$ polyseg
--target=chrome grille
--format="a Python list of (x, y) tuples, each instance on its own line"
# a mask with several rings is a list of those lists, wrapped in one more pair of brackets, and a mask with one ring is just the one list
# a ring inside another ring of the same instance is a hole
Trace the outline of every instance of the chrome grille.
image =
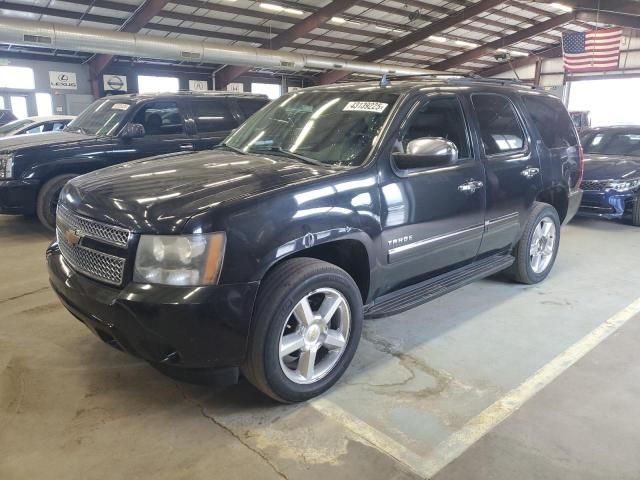
[(57, 211), (57, 222), (62, 221), (67, 228), (71, 228), (83, 237), (87, 237), (117, 246), (126, 247), (128, 243), (130, 233), (129, 230), (119, 227), (109, 225), (82, 217), (77, 216), (64, 207), (59, 205)]
[(597, 181), (593, 181), (583, 180), (581, 184), (581, 189), (587, 191), (602, 191), (606, 190), (606, 188), (607, 182)]
[(118, 286), (123, 283), (126, 258), (113, 255), (82, 245), (82, 241), (78, 244), (72, 244), (67, 238), (66, 234), (70, 232), (81, 238), (87, 237), (105, 243), (126, 247), (128, 242), (121, 243), (123, 238), (129, 239), (129, 231), (84, 218), (76, 215), (64, 207), (58, 207), (56, 235), (62, 255), (71, 267), (81, 273), (96, 280)]

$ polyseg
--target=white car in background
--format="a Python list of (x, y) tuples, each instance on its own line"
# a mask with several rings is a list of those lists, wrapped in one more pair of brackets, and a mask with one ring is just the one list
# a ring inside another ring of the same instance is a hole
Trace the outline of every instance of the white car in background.
[(75, 116), (70, 116), (59, 115), (55, 116), (39, 116), (29, 117), (22, 119), (15, 120), (0, 127), (0, 137), (25, 134), (52, 132), (62, 130)]

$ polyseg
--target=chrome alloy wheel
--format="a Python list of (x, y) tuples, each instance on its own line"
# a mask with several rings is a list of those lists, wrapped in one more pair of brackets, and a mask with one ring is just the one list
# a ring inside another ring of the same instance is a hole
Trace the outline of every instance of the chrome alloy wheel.
[(348, 342), (351, 326), (351, 313), (347, 300), (339, 291), (329, 288), (320, 288), (309, 293), (299, 301), (289, 315), (280, 337), (279, 349), (280, 365), (285, 375), (292, 381), (298, 384), (311, 384), (323, 378), (335, 367), (346, 348)]
[(532, 270), (537, 274), (543, 273), (549, 265), (553, 258), (557, 239), (555, 222), (549, 217), (543, 217), (534, 230), (530, 245), (529, 257)]

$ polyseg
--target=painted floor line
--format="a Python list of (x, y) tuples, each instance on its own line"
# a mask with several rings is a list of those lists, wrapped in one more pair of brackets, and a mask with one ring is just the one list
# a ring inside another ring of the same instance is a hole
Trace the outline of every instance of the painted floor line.
[(343, 409), (327, 398), (321, 398), (311, 402), (312, 406), (325, 415), (339, 422), (353, 432), (406, 466), (410, 470), (426, 479), (431, 478), (466, 451), (470, 447), (520, 408), (530, 399), (564, 372), (634, 317), (640, 313), (640, 298), (611, 317), (545, 365), (525, 381), (473, 418), (430, 452), (427, 456), (421, 456)]

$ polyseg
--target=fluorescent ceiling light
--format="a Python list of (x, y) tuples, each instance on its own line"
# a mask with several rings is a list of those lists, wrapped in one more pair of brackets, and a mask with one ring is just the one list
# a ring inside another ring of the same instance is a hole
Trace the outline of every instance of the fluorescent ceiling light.
[(438, 36), (431, 36), (427, 38), (429, 39), (428, 40), (439, 43), (446, 43), (447, 41), (448, 40), (444, 37)]
[(573, 9), (571, 6), (565, 5), (561, 3), (557, 3), (553, 2), (555, 3), (551, 3), (551, 7), (552, 6), (560, 10), (567, 12), (572, 11)]
[(455, 43), (462, 46), (466, 46), (474, 48), (479, 47), (479, 45), (475, 43), (463, 41), (464, 40), (456, 40)]
[(260, 8), (276, 12), (280, 12), (287, 13), (293, 15), (303, 15), (304, 13), (303, 11), (296, 9), (289, 8), (274, 4), (263, 2), (259, 4)]
[(338, 17), (332, 17), (331, 21), (335, 23), (341, 23), (339, 24), (346, 23), (346, 20), (344, 18)]

